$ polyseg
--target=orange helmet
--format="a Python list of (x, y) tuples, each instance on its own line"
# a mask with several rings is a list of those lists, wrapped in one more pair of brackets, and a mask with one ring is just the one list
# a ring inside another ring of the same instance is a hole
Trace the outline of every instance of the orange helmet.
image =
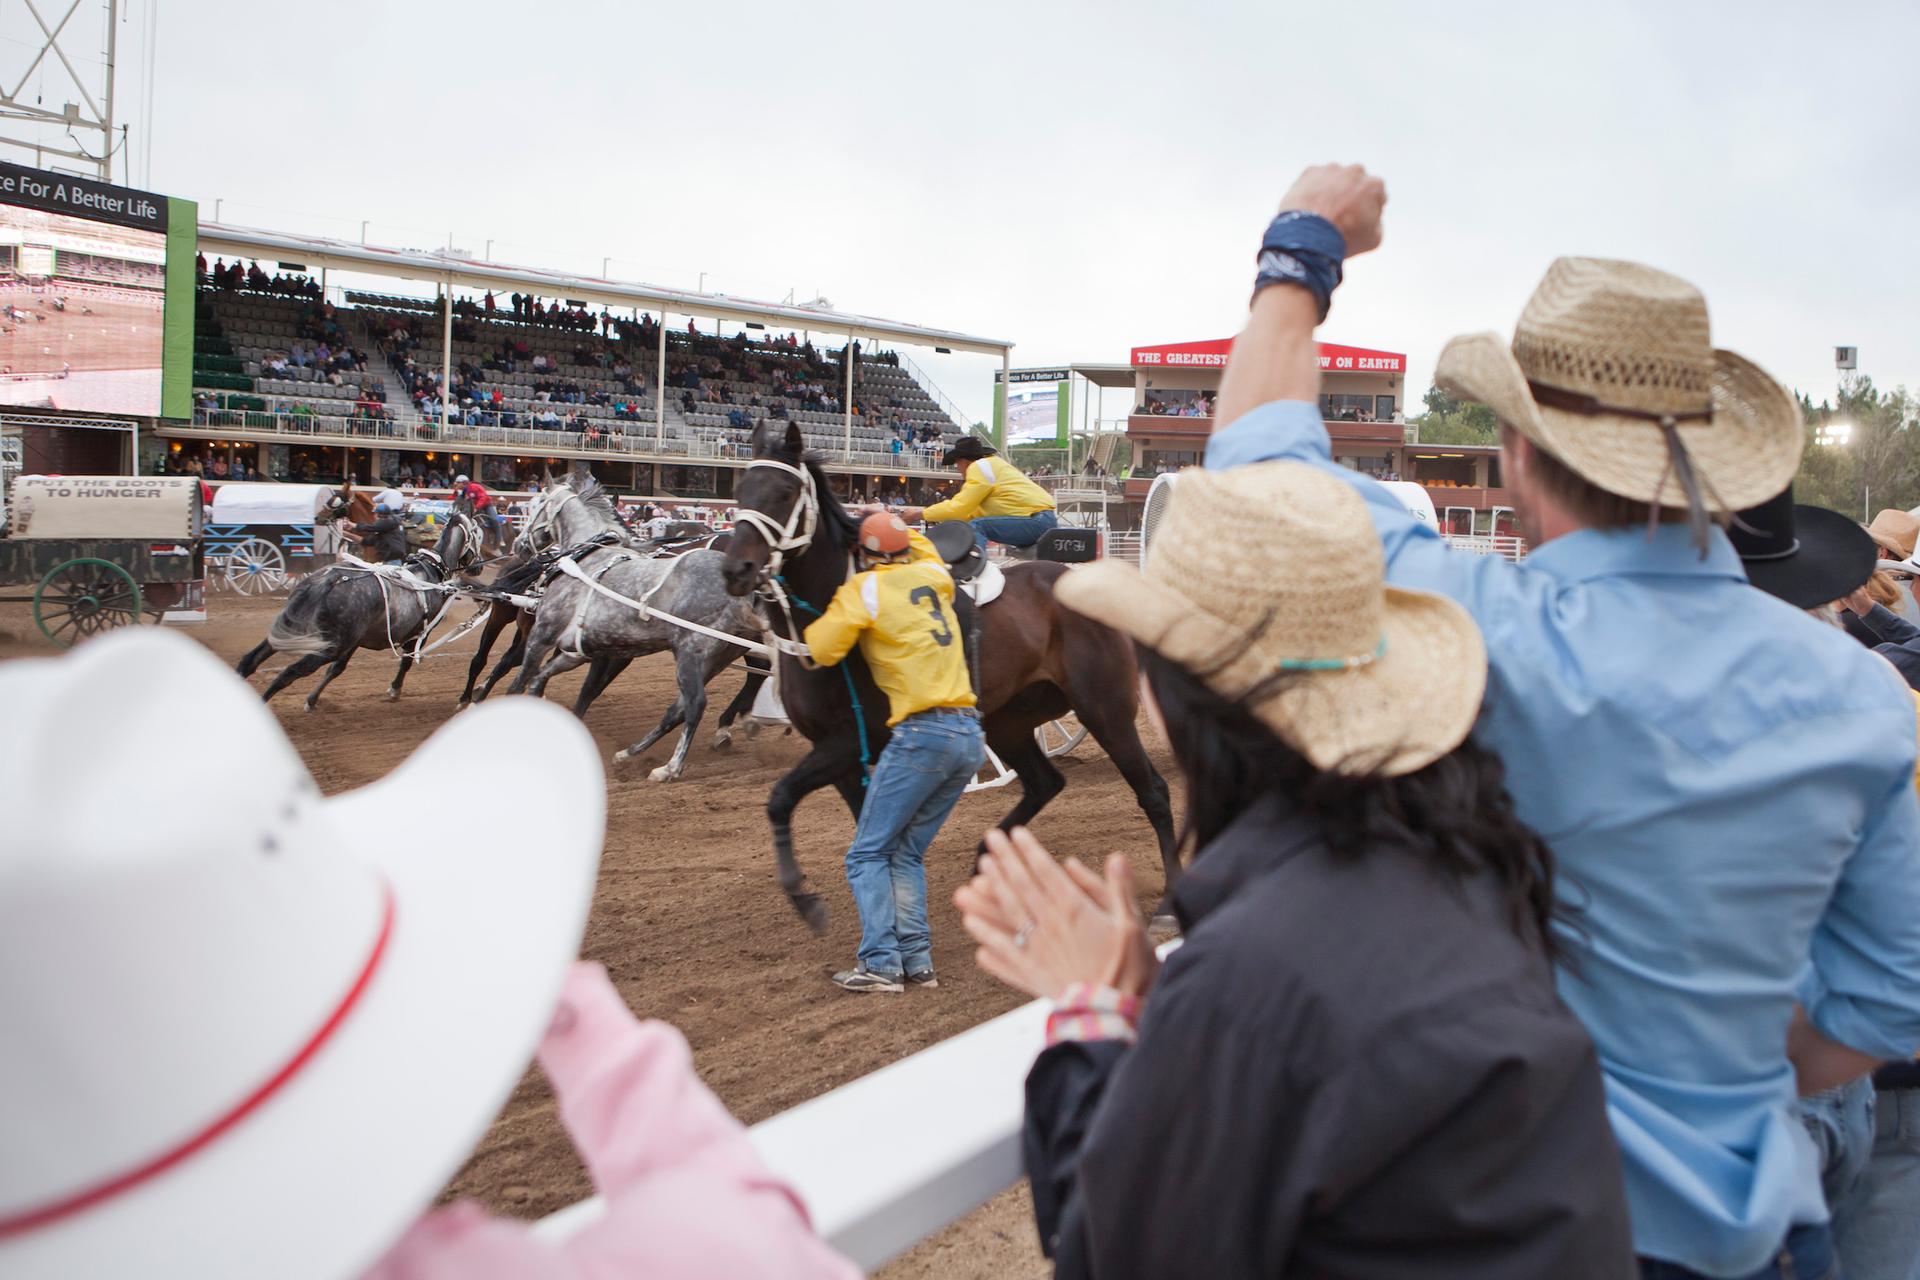
[(910, 535), (907, 525), (896, 515), (889, 512), (879, 512), (866, 517), (860, 526), (859, 545), (869, 555), (890, 557), (905, 553), (910, 547)]

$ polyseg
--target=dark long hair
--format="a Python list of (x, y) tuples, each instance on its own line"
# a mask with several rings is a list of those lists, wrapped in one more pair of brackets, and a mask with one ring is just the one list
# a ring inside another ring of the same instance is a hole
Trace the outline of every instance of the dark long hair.
[(1385, 848), (1401, 849), (1455, 882), (1475, 874), (1491, 875), (1500, 887), (1515, 934), (1552, 960), (1561, 958), (1551, 925), (1563, 913), (1554, 896), (1554, 861), (1542, 838), (1517, 818), (1499, 757), (1470, 739), (1421, 770), (1399, 776), (1322, 770), (1277, 735), (1244, 704), (1224, 698), (1183, 667), (1142, 646), (1140, 665), (1161, 711), (1171, 751), (1185, 779), (1185, 811), (1179, 843), (1190, 856), (1202, 850), (1263, 796), (1278, 793), (1317, 824), (1322, 838), (1337, 857), (1357, 858)]

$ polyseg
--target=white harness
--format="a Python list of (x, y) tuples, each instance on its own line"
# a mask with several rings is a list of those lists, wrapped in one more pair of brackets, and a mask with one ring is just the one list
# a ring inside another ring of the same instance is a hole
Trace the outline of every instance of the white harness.
[(805, 549), (811, 544), (817, 526), (819, 502), (815, 479), (807, 468), (772, 459), (750, 461), (745, 469), (766, 468), (778, 470), (798, 478), (800, 490), (784, 522), (777, 522), (765, 513), (745, 508), (738, 508), (734, 514), (735, 527), (746, 525), (757, 532), (769, 548), (764, 590), (779, 608), (792, 639), (770, 632), (768, 638), (773, 648), (796, 658), (806, 670), (817, 667), (807, 647), (799, 638), (804, 629), (796, 624), (788, 594), (781, 580), (785, 556), (788, 552)]

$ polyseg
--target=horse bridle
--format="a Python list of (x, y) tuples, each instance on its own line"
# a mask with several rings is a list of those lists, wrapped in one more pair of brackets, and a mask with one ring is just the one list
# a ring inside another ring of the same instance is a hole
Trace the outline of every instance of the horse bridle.
[(794, 476), (800, 483), (800, 488), (784, 522), (777, 523), (764, 512), (738, 507), (734, 513), (734, 525), (746, 524), (757, 532), (770, 549), (765, 574), (769, 580), (776, 580), (782, 572), (786, 552), (804, 549), (810, 545), (816, 528), (819, 509), (818, 495), (813, 475), (807, 468), (772, 459), (750, 461), (745, 469), (765, 468), (777, 470)]
[[(581, 501), (577, 493), (566, 483), (557, 483), (542, 494), (538, 509), (530, 519), (520, 537), (526, 541), (529, 550), (537, 554), (545, 549), (536, 538), (543, 537), (550, 545), (556, 538), (554, 527), (560, 512), (570, 502)], [(556, 502), (551, 501), (553, 495), (564, 493), (565, 497)]]
[(801, 637), (803, 630), (796, 622), (782, 574), (787, 553), (809, 548), (816, 530), (820, 508), (816, 482), (809, 468), (772, 459), (750, 461), (745, 469), (768, 468), (794, 475), (801, 485), (784, 522), (777, 522), (770, 516), (757, 510), (737, 507), (734, 513), (734, 527), (745, 524), (757, 533), (770, 549), (758, 591), (771, 598), (785, 620), (790, 639), (769, 631), (767, 638), (777, 650), (797, 658), (805, 670), (817, 667)]

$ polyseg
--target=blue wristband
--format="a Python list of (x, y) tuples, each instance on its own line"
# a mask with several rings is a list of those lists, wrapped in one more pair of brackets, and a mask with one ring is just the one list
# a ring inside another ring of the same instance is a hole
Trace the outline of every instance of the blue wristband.
[(1323, 321), (1329, 311), (1331, 295), (1343, 278), (1342, 264), (1346, 249), (1343, 235), (1329, 220), (1314, 214), (1296, 210), (1281, 213), (1270, 223), (1261, 245), (1253, 294), (1270, 285), (1285, 283), (1304, 287), (1316, 298), (1318, 318)]

